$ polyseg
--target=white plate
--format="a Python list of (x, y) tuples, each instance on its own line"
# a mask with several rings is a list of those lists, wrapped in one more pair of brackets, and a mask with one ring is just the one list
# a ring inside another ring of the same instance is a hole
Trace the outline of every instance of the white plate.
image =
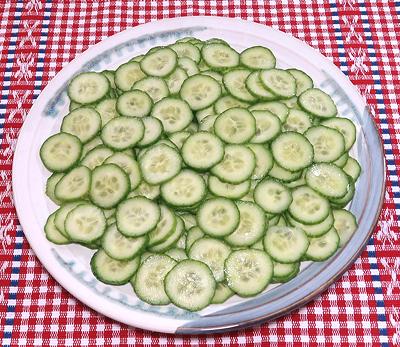
[[(13, 186), (15, 203), (19, 219), (29, 243), (44, 266), (57, 281), (74, 296), (95, 310), (118, 321), (140, 328), (169, 333), (194, 333), (222, 331), (250, 325), (263, 320), (274, 318), (302, 305), (324, 290), (352, 264), (366, 243), (375, 224), (381, 207), (384, 188), (384, 165), (380, 139), (364, 102), (354, 86), (331, 62), (309, 46), (290, 36), (262, 25), (236, 19), (212, 17), (187, 17), (157, 21), (126, 30), (93, 46), (66, 66), (48, 85), (35, 102), (22, 128), (15, 153), (13, 169)], [(47, 216), (57, 208), (44, 194), (46, 181), (49, 175), (39, 159), (39, 148), (45, 139), (59, 130), (61, 119), (69, 112), (65, 84), (80, 71), (112, 69), (136, 55), (144, 53), (153, 46), (169, 44), (184, 36), (193, 36), (203, 39), (218, 37), (224, 39), (239, 51), (256, 44), (272, 48), (280, 67), (295, 67), (305, 71), (312, 77), (316, 85), (333, 95), (341, 114), (352, 119), (357, 125), (358, 138), (352, 154), (362, 163), (363, 173), (358, 182), (358, 188), (350, 210), (358, 217), (359, 227), (353, 238), (337, 255), (322, 263), (315, 263), (304, 268), (294, 280), (280, 286), (269, 286), (267, 291), (254, 298), (246, 299), (234, 297), (221, 305), (212, 305), (200, 312), (190, 313), (170, 305), (163, 307), (148, 305), (137, 299), (129, 285), (120, 287), (108, 286), (97, 281), (91, 273), (89, 263), (92, 251), (76, 245), (56, 246), (46, 240), (43, 229)]]

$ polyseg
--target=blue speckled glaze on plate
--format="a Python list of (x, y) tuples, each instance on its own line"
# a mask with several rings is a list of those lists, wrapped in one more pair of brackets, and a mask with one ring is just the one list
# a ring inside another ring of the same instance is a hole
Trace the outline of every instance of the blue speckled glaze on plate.
[[(366, 104), (350, 81), (330, 62), (311, 47), (288, 35), (262, 25), (231, 18), (205, 17), (186, 17), (149, 23), (122, 32), (92, 47), (67, 65), (49, 84), (36, 101), (22, 128), (14, 157), (13, 178), (14, 197), (18, 215), (28, 241), (42, 263), (55, 279), (67, 290), (81, 301), (101, 313), (126, 324), (156, 331), (180, 334), (218, 332), (235, 329), (277, 317), (303, 305), (326, 289), (331, 284), (353, 263), (367, 242), (375, 224), (382, 204), (385, 175), (381, 141)], [(124, 286), (108, 286), (97, 281), (90, 271), (89, 263), (93, 251), (76, 245), (54, 246), (45, 239), (43, 229), (47, 216), (57, 207), (44, 196), (44, 189), (49, 173), (43, 168), (38, 154), (40, 146), (47, 137), (58, 131), (63, 116), (68, 113), (66, 86), (71, 77), (82, 71), (112, 69), (136, 55), (144, 53), (153, 46), (168, 44), (183, 36), (194, 36), (203, 39), (221, 37), (239, 51), (253, 45), (263, 45), (273, 49), (282, 68), (295, 67), (305, 71), (314, 79), (316, 85), (331, 94), (337, 105), (340, 114), (353, 119), (357, 129), (357, 141), (352, 150), (352, 155), (357, 158), (363, 167), (363, 171), (357, 183), (356, 194), (349, 208), (357, 216), (359, 228), (346, 246), (330, 259), (321, 263), (303, 263), (301, 273), (294, 279), (285, 284), (269, 286), (266, 291), (255, 297), (245, 299), (234, 296), (222, 305), (212, 305), (197, 313), (191, 313), (172, 306), (150, 306), (140, 301), (134, 294), (129, 284)]]

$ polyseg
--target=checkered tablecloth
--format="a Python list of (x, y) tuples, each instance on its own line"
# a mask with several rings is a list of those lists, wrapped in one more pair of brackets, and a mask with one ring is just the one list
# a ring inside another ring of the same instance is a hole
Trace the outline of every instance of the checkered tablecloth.
[[(159, 1), (82, 1), (32, 0), (28, 1), (2, 0), (0, 4), (0, 290), (0, 340), (3, 346), (52, 346), (153, 345), (178, 346), (194, 344), (207, 345), (308, 345), (363, 345), (400, 346), (400, 236), (398, 219), (400, 215), (400, 192), (398, 178), (400, 170), (400, 112), (400, 1), (353, 1), (349, 0), (301, 2), (239, 1)], [(163, 18), (190, 15), (209, 15), (237, 17), (271, 26), (299, 38), (318, 50), (337, 65), (356, 85), (370, 106), (383, 139), (387, 166), (387, 186), (384, 207), (374, 234), (361, 256), (345, 275), (322, 295), (306, 306), (281, 319), (248, 329), (221, 335), (179, 337), (148, 332), (121, 325), (89, 309), (60, 287), (41, 265), (30, 248), (19, 225), (12, 200), (11, 177), (13, 153), (20, 128), (34, 100), (58, 71), (77, 55), (92, 45), (128, 27)]]

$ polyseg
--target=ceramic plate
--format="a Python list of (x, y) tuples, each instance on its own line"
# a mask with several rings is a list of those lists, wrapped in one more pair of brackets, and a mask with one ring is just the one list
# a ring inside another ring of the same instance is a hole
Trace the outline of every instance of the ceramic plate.
[[(93, 46), (70, 63), (49, 83), (34, 104), (22, 128), (15, 153), (13, 169), (13, 184), (15, 203), (19, 219), (28, 241), (45, 268), (68, 291), (82, 302), (99, 312), (118, 321), (140, 328), (163, 332), (181, 334), (225, 331), (275, 318), (303, 305), (330, 286), (355, 260), (367, 242), (374, 227), (381, 208), (384, 189), (384, 162), (380, 138), (364, 101), (350, 81), (327, 59), (306, 44), (286, 34), (262, 25), (236, 19), (212, 17), (185, 17), (154, 22), (123, 31)], [(141, 54), (156, 45), (167, 45), (184, 36), (193, 36), (203, 40), (218, 36), (240, 51), (250, 46), (259, 45), (270, 47), (276, 56), (279, 66), (283, 68), (294, 67), (303, 70), (313, 78), (316, 86), (328, 92), (336, 102), (340, 114), (353, 120), (357, 128), (357, 141), (351, 153), (361, 162), (363, 172), (357, 183), (356, 193), (350, 209), (358, 219), (359, 227), (349, 243), (327, 262), (306, 264), (296, 278), (285, 284), (271, 286), (264, 292), (253, 298), (243, 299), (236, 296), (221, 305), (212, 305), (199, 312), (191, 313), (172, 306), (151, 306), (139, 300), (128, 285), (119, 287), (105, 285), (96, 280), (90, 270), (89, 261), (93, 252), (77, 245), (55, 246), (46, 240), (43, 229), (47, 216), (57, 208), (44, 194), (46, 181), (49, 175), (39, 159), (39, 149), (44, 140), (58, 131), (63, 117), (68, 113), (67, 83), (75, 75), (83, 71), (98, 71), (115, 68), (132, 57)]]

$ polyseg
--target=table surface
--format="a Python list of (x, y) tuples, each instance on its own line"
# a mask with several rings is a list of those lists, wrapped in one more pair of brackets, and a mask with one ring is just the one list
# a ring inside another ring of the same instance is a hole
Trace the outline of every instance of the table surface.
[[(400, 236), (398, 219), (400, 214), (400, 192), (398, 179), (400, 168), (399, 144), (400, 138), (399, 106), (400, 102), (400, 1), (353, 1), (349, 0), (304, 2), (234, 1), (198, 1), (194, 3), (185, 1), (120, 1), (79, 1), (66, 4), (62, 1), (41, 0), (19, 1), (5, 0), (0, 5), (0, 220), (0, 340), (3, 346), (47, 346), (158, 345), (179, 346), (192, 344), (229, 346), (250, 345), (355, 345), (400, 346)], [(335, 63), (354, 83), (368, 102), (382, 136), (387, 164), (387, 184), (384, 206), (377, 226), (364, 252), (344, 276), (322, 295), (306, 306), (281, 319), (229, 334), (185, 337), (160, 334), (127, 327), (109, 319), (88, 308), (60, 287), (41, 265), (26, 240), (17, 219), (12, 199), (11, 176), (13, 153), (20, 128), (34, 100), (58, 71), (77, 55), (92, 45), (128, 27), (163, 18), (188, 15), (209, 15), (237, 17), (271, 26), (305, 41)]]

